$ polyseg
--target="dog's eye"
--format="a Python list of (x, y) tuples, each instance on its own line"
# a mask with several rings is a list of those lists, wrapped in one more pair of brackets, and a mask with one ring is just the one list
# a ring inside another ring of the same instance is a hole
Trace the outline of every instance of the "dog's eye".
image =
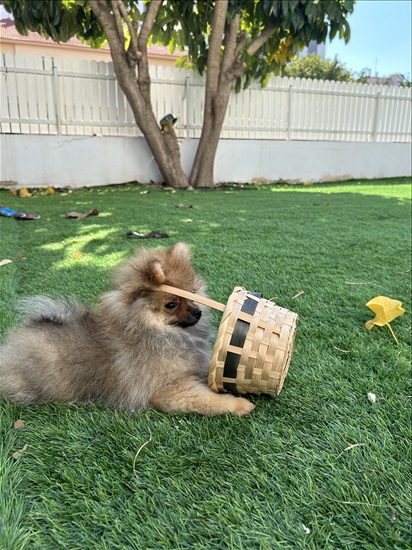
[(177, 308), (178, 307), (178, 303), (173, 301), (171, 302), (170, 302), (165, 305), (166, 309), (173, 310)]

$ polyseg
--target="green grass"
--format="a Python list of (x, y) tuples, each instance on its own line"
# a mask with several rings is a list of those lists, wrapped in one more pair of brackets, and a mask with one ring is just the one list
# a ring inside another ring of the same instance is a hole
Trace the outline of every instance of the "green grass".
[[(238, 283), (298, 313), (300, 319), (291, 367), (279, 398), (251, 397), (257, 407), (250, 417), (204, 417), (194, 414), (163, 414), (152, 410), (135, 416), (103, 407), (46, 405), (21, 408), (0, 399), (1, 460), (0, 473), (0, 547), (8, 550), (41, 549), (200, 549), (405, 549), (411, 547), (411, 488), (410, 251), (411, 238), (410, 185), (409, 179), (302, 186), (278, 186), (228, 190), (177, 192), (148, 189), (137, 186), (110, 187), (22, 199), (0, 191), (0, 205), (43, 215), (40, 221), (22, 222), (0, 217), (1, 256), (14, 262), (0, 269), (0, 329), (3, 334), (19, 322), (16, 306), (18, 297), (34, 293), (76, 295), (91, 305), (108, 286), (107, 271), (139, 245), (159, 246), (183, 240), (189, 243), (195, 253), (194, 264), (207, 281), (211, 298), (224, 302)], [(365, 303), (379, 294), (402, 300), (407, 313), (390, 323), (400, 343), (396, 345), (387, 327), (366, 330), (365, 322), (374, 316)], [(123, 238), (127, 230), (168, 232), (170, 239), (145, 241)], [(95, 207), (101, 215), (78, 221), (62, 217), (71, 210), (86, 211)], [(153, 440), (137, 455), (135, 476), (132, 465), (137, 451), (152, 432)], [(28, 447), (17, 461), (11, 455), (27, 443)], [(24, 430), (15, 430), (12, 423), (19, 418), (25, 422)], [(370, 390), (378, 396), (375, 405), (367, 401)], [(197, 205), (196, 209), (176, 208), (178, 203)]]

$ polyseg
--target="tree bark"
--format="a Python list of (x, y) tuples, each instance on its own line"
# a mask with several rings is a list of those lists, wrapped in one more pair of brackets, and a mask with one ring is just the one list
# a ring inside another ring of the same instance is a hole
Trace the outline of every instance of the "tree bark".
[[(219, 0), (215, 5), (215, 10), (213, 19), (207, 68), (204, 116), (202, 131), (194, 163), (190, 177), (190, 184), (194, 187), (214, 187), (213, 169), (215, 157), (224, 120), (234, 83), (237, 77), (242, 75), (246, 67), (239, 59), (247, 41), (243, 33), (239, 33), (240, 23), (240, 14), (233, 15), (229, 23), (226, 22), (228, 5), (228, 0)], [(247, 49), (249, 54), (254, 54), (270, 37), (278, 28), (269, 24), (262, 32), (261, 35), (252, 42)], [(224, 48), (223, 58), (221, 59), (222, 44)]]
[(150, 95), (150, 79), (147, 55), (147, 41), (157, 14), (163, 0), (151, 0), (137, 40), (131, 40), (128, 48), (126, 51), (122, 23), (122, 17), (130, 29), (133, 29), (134, 21), (129, 17), (122, 0), (111, 0), (111, 13), (105, 1), (97, 0), (89, 0), (90, 5), (108, 39), (117, 80), (129, 103), (133, 112), (136, 123), (142, 132), (155, 158), (161, 173), (167, 184), (175, 188), (189, 188), (189, 182), (181, 166), (178, 142), (174, 132), (162, 132), (153, 112)]
[[(239, 33), (240, 23), (240, 14), (235, 14), (227, 21), (229, 0), (219, 0), (215, 2), (209, 45), (206, 78), (204, 118), (202, 132), (189, 182), (181, 167), (179, 148), (177, 138), (172, 128), (163, 132), (155, 118), (150, 97), (150, 79), (147, 52), (147, 43), (155, 20), (163, 0), (152, 0), (148, 3), (144, 21), (137, 38), (137, 22), (127, 10), (123, 0), (111, 0), (111, 11), (107, 2), (102, 0), (89, 0), (90, 5), (107, 37), (116, 74), (119, 84), (131, 106), (136, 123), (141, 130), (154, 156), (160, 170), (167, 184), (175, 188), (202, 187), (214, 187), (213, 171), (216, 152), (232, 88), (236, 78), (243, 74), (245, 67), (240, 58), (247, 43), (246, 34)], [(262, 32), (247, 48), (248, 53), (252, 55), (264, 44), (277, 29), (269, 25)], [(132, 38), (126, 51), (122, 21), (126, 23)]]

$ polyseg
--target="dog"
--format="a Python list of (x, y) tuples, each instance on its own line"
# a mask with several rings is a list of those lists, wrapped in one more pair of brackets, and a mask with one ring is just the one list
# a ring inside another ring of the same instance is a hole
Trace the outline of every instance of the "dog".
[(35, 296), (24, 301), (24, 308), (28, 313), (22, 326), (10, 334), (0, 349), (0, 393), (21, 405), (45, 403), (84, 403), (91, 402), (107, 404), (116, 408), (138, 411), (153, 408), (166, 412), (194, 412), (206, 415), (229, 413), (241, 416), (250, 413), (255, 406), (246, 399), (229, 394), (217, 394), (207, 386), (208, 365), (211, 357), (209, 316), (194, 302), (160, 290), (162, 284), (204, 295), (205, 287), (203, 280), (194, 270), (190, 250), (186, 244), (178, 243), (168, 249), (154, 249), (142, 248), (112, 272), (113, 289), (102, 295), (96, 307), (91, 309), (71, 300), (57, 301), (45, 296)]

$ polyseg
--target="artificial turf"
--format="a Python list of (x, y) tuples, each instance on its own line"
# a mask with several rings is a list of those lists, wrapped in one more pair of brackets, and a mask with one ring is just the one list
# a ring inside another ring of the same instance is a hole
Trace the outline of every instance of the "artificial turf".
[[(235, 285), (245, 286), (298, 313), (300, 318), (291, 365), (283, 390), (277, 398), (250, 396), (257, 408), (249, 417), (204, 417), (194, 414), (164, 414), (152, 410), (135, 415), (95, 405), (46, 405), (21, 408), (0, 398), (0, 547), (6, 550), (43, 549), (231, 549), (362, 548), (405, 549), (411, 547), (411, 455), (410, 282), (411, 238), (410, 179), (299, 186), (282, 185), (185, 192), (152, 189), (136, 185), (78, 190), (22, 199), (0, 190), (0, 205), (42, 215), (40, 220), (28, 221), (0, 218), (0, 258), (13, 260), (0, 268), (0, 334), (4, 334), (19, 322), (17, 299), (28, 294), (75, 295), (90, 305), (109, 287), (108, 270), (139, 246), (162, 246), (185, 240), (192, 248), (195, 266), (208, 283), (210, 297), (224, 303)], [(396, 343), (387, 327), (366, 329), (364, 323), (375, 316), (364, 304), (379, 294), (402, 301), (407, 312), (390, 323), (400, 343)], [(169, 239), (141, 241), (123, 236), (130, 230), (145, 233), (155, 230), (170, 234)], [(84, 212), (97, 207), (99, 215), (79, 220), (63, 218), (69, 210)], [(24, 421), (24, 429), (13, 428), (17, 419)], [(375, 404), (368, 399), (368, 391), (377, 395)], [(28, 445), (17, 460), (11, 455)], [(152, 441), (135, 454), (152, 433)], [(217, 327), (220, 313), (212, 317)]]

